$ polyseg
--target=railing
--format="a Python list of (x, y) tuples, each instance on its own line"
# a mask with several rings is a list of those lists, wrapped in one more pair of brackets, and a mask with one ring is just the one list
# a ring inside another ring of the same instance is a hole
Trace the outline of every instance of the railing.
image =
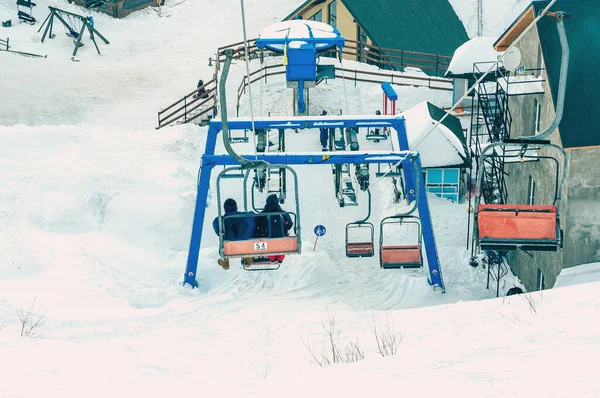
[[(429, 77), (410, 76), (401, 74), (364, 71), (360, 70), (335, 67), (335, 77), (352, 81), (356, 84), (358, 82), (374, 83), (389, 82), (395, 85), (403, 86), (424, 87), (436, 90), (448, 91), (452, 91), (452, 81), (448, 79), (433, 78)], [(236, 109), (239, 117), (240, 99), (245, 93), (247, 86), (264, 78), (266, 83), (268, 77), (286, 74), (285, 66), (280, 63), (275, 65), (266, 65), (250, 73), (250, 80), (246, 74), (237, 89), (237, 102)]]
[[(452, 91), (451, 80), (437, 78), (444, 75), (452, 57), (379, 47), (363, 42), (351, 40), (345, 40), (344, 55), (356, 57), (357, 61), (371, 64), (385, 70), (403, 71), (410, 66), (433, 74), (437, 77), (428, 77), (406, 76), (400, 74), (362, 71), (354, 69), (347, 69), (335, 68), (337, 78), (349, 79), (355, 82), (380, 83), (386, 81), (397, 85), (426, 87), (439, 90)], [(212, 112), (213, 117), (217, 113), (218, 105), (217, 85), (220, 68), (225, 59), (224, 51), (230, 49), (234, 51), (233, 59), (243, 59), (245, 55), (244, 41), (217, 48), (216, 58), (208, 60), (214, 63), (214, 72), (213, 79), (204, 85), (209, 97), (203, 100), (193, 96), (198, 92), (198, 88), (159, 112), (157, 129), (176, 122), (186, 123), (195, 120)], [(263, 66), (258, 70), (250, 74), (250, 84), (258, 81), (262, 78), (284, 74), (285, 70), (271, 70), (275, 68), (282, 68), (283, 64), (277, 65)], [(250, 59), (255, 59), (269, 57), (281, 57), (281, 54), (268, 50), (261, 50), (256, 47), (256, 39), (250, 39), (248, 43), (248, 54)], [(239, 111), (239, 101), (247, 86), (248, 77), (246, 76), (238, 89), (237, 106)], [(321, 56), (335, 56), (335, 50), (321, 53)], [(208, 104), (212, 105), (205, 108), (197, 109)], [(259, 72), (261, 76), (253, 78)]]
[(0, 39), (0, 47), (4, 47), (5, 48), (0, 48), (0, 50), (8, 51), (10, 49), (9, 42), (9, 38), (5, 39), (7, 40)]
[[(452, 57), (446, 56), (380, 47), (363, 42), (351, 40), (345, 40), (345, 45), (342, 51), (343, 55), (354, 56), (357, 61), (371, 64), (382, 69), (403, 70), (408, 67), (418, 68), (429, 74), (430, 73), (437, 77), (442, 77), (447, 69)], [(218, 48), (219, 55), (216, 60), (218, 71), (220, 63), (224, 61), (223, 51), (231, 48), (234, 52), (234, 59), (239, 59), (243, 57), (245, 53), (244, 48), (244, 42), (238, 42), (233, 44)], [(268, 50), (259, 50), (254, 43), (256, 39), (249, 40), (248, 50), (250, 59), (255, 59), (260, 57), (277, 56), (282, 55)], [(321, 56), (335, 57), (335, 49), (322, 52)]]
[[(217, 105), (217, 97), (216, 95), (217, 85), (216, 77), (186, 95), (181, 99), (173, 103), (166, 108), (158, 112), (158, 125), (155, 129), (159, 129), (175, 122), (180, 121), (183, 123), (187, 123), (209, 114), (212, 116), (216, 115)], [(208, 96), (202, 99), (197, 95), (202, 88), (206, 91), (202, 94)]]

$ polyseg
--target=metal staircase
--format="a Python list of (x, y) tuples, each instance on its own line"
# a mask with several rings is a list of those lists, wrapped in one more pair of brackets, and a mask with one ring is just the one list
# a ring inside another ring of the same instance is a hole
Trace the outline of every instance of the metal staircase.
[[(509, 98), (498, 82), (499, 75), (496, 74), (480, 83), (472, 99), (471, 129), (470, 136), (470, 146), (476, 170), (480, 167), (484, 168), (481, 193), (484, 203), (492, 204), (505, 204), (507, 200), (507, 189), (505, 179), (507, 174), (504, 168), (504, 153), (496, 153), (482, 161), (481, 154), (486, 145), (495, 142), (502, 142), (509, 138), (512, 121), (512, 117), (508, 103)], [(494, 280), (497, 284), (497, 296), (499, 293), (499, 281), (509, 272), (505, 256), (507, 252), (503, 251), (486, 252), (488, 265), (487, 288), (489, 288), (490, 280)], [(471, 265), (476, 267), (479, 263), (476, 257), (477, 245), (473, 243), (471, 249)], [(473, 73), (475, 77), (480, 76), (482, 72), (475, 63)], [(471, 175), (477, 175), (473, 171)]]

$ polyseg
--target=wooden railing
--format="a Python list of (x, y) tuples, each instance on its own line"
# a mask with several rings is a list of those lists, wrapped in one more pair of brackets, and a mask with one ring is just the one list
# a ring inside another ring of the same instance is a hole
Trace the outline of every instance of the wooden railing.
[[(200, 87), (189, 93), (179, 100), (173, 103), (166, 108), (158, 112), (158, 125), (155, 129), (159, 129), (175, 122), (187, 123), (198, 119), (203, 116), (212, 116), (216, 115), (217, 105), (216, 84), (217, 80), (215, 76), (214, 78)], [(203, 88), (207, 97), (201, 99), (197, 94)]]
[[(387, 48), (375, 46), (364, 42), (360, 42), (352, 40), (345, 40), (345, 45), (342, 53), (347, 56), (356, 57), (356, 61), (368, 63), (383, 69), (404, 71), (404, 69), (410, 67), (417, 68), (436, 77), (443, 77), (451, 61), (451, 57), (447, 56)], [(245, 53), (243, 42), (238, 42), (233, 44), (218, 48), (219, 55), (216, 60), (216, 70), (219, 70), (220, 65), (225, 59), (224, 50), (231, 49), (234, 51), (234, 59), (239, 59), (243, 58)], [(254, 39), (249, 41), (248, 51), (250, 59), (255, 59), (261, 57), (261, 50), (257, 48)], [(269, 50), (262, 50), (262, 57), (277, 56), (282, 55)], [(321, 56), (335, 57), (335, 49), (322, 52)]]
[[(355, 87), (357, 82), (376, 83), (389, 82), (395, 85), (404, 86), (421, 87), (425, 87), (436, 90), (448, 91), (452, 91), (452, 81), (449, 79), (413, 76), (397, 73), (373, 72), (354, 69), (340, 68), (335, 66), (335, 78), (344, 78), (355, 83)], [(284, 64), (277, 64), (275, 65), (267, 65), (261, 66), (261, 68), (250, 73), (250, 80), (245, 75), (237, 90), (237, 99), (236, 112), (239, 117), (240, 99), (245, 93), (247, 86), (264, 78), (266, 83), (268, 77), (286, 74)]]
[[(438, 78), (444, 75), (452, 57), (379, 47), (363, 42), (346, 39), (343, 54), (352, 57), (356, 57), (357, 61), (370, 64), (391, 72), (373, 72), (335, 67), (335, 78), (344, 78), (356, 82), (379, 83), (388, 81), (396, 85), (426, 87), (438, 90), (452, 91), (451, 80)], [(216, 58), (209, 60), (214, 63), (214, 78), (203, 86), (208, 94), (208, 98), (194, 98), (198, 88), (191, 92), (158, 113), (158, 124), (157, 129), (176, 122), (185, 123), (193, 121), (210, 113), (214, 116), (217, 112), (218, 106), (217, 84), (221, 65), (225, 60), (225, 50), (231, 49), (234, 53), (233, 59), (243, 59), (245, 56), (244, 41), (217, 48)], [(258, 81), (262, 78), (285, 74), (285, 70), (282, 64), (274, 65), (268, 65), (261, 64), (261, 69), (250, 73), (250, 84)], [(281, 54), (267, 50), (261, 50), (256, 47), (256, 38), (248, 41), (248, 54), (250, 59), (254, 59), (270, 57), (281, 57)], [(410, 67), (419, 69), (435, 77), (406, 76), (398, 73)], [(246, 75), (238, 88), (237, 99), (237, 109), (239, 113), (239, 102), (249, 82)], [(336, 57), (335, 49), (319, 54), (323, 56)]]
[(0, 50), (8, 51), (10, 49), (9, 42), (9, 38), (5, 39), (7, 40), (0, 39), (0, 47), (4, 47), (2, 48), (0, 48)]

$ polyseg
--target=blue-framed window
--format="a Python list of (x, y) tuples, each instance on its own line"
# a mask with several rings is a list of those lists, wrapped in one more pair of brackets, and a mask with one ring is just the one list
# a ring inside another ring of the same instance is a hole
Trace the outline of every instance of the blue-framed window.
[(460, 169), (456, 168), (449, 169), (426, 169), (426, 185), (427, 191), (435, 194), (441, 197), (453, 200), (455, 202), (457, 202), (459, 197), (460, 177)]
[(337, 0), (333, 0), (329, 5), (328, 7), (329, 15), (329, 25), (336, 27), (337, 21)]
[(310, 20), (315, 21), (322, 22), (322, 10), (320, 10), (317, 12), (312, 16), (307, 19)]

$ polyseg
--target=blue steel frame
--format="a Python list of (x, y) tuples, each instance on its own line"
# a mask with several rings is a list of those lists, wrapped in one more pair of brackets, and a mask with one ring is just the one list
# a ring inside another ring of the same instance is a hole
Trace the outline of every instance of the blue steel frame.
[[(375, 152), (353, 151), (343, 151), (308, 153), (296, 153), (250, 154), (241, 156), (252, 162), (256, 160), (263, 161), (273, 164), (298, 165), (313, 165), (359, 163), (390, 164), (402, 161), (409, 200), (415, 200), (415, 183), (419, 181), (419, 198), (417, 206), (422, 225), (422, 230), (429, 267), (430, 276), (428, 282), (431, 286), (440, 288), (445, 291), (431, 220), (419, 154), (408, 149), (408, 142), (403, 117), (395, 116), (345, 116), (332, 116), (273, 118), (258, 118), (254, 120), (254, 129), (309, 129), (358, 127), (388, 127), (396, 130), (400, 147), (400, 151), (379, 151)], [(222, 121), (212, 120), (209, 126), (204, 154), (202, 158), (191, 238), (184, 280), (184, 285), (199, 286), (196, 277), (200, 247), (212, 170), (215, 166), (240, 165), (237, 161), (227, 154), (215, 155), (215, 148), (218, 134), (222, 131)], [(252, 121), (244, 118), (231, 118), (227, 125), (229, 130), (253, 130)], [(411, 162), (416, 162), (416, 176)], [(249, 168), (256, 167), (249, 164)]]

